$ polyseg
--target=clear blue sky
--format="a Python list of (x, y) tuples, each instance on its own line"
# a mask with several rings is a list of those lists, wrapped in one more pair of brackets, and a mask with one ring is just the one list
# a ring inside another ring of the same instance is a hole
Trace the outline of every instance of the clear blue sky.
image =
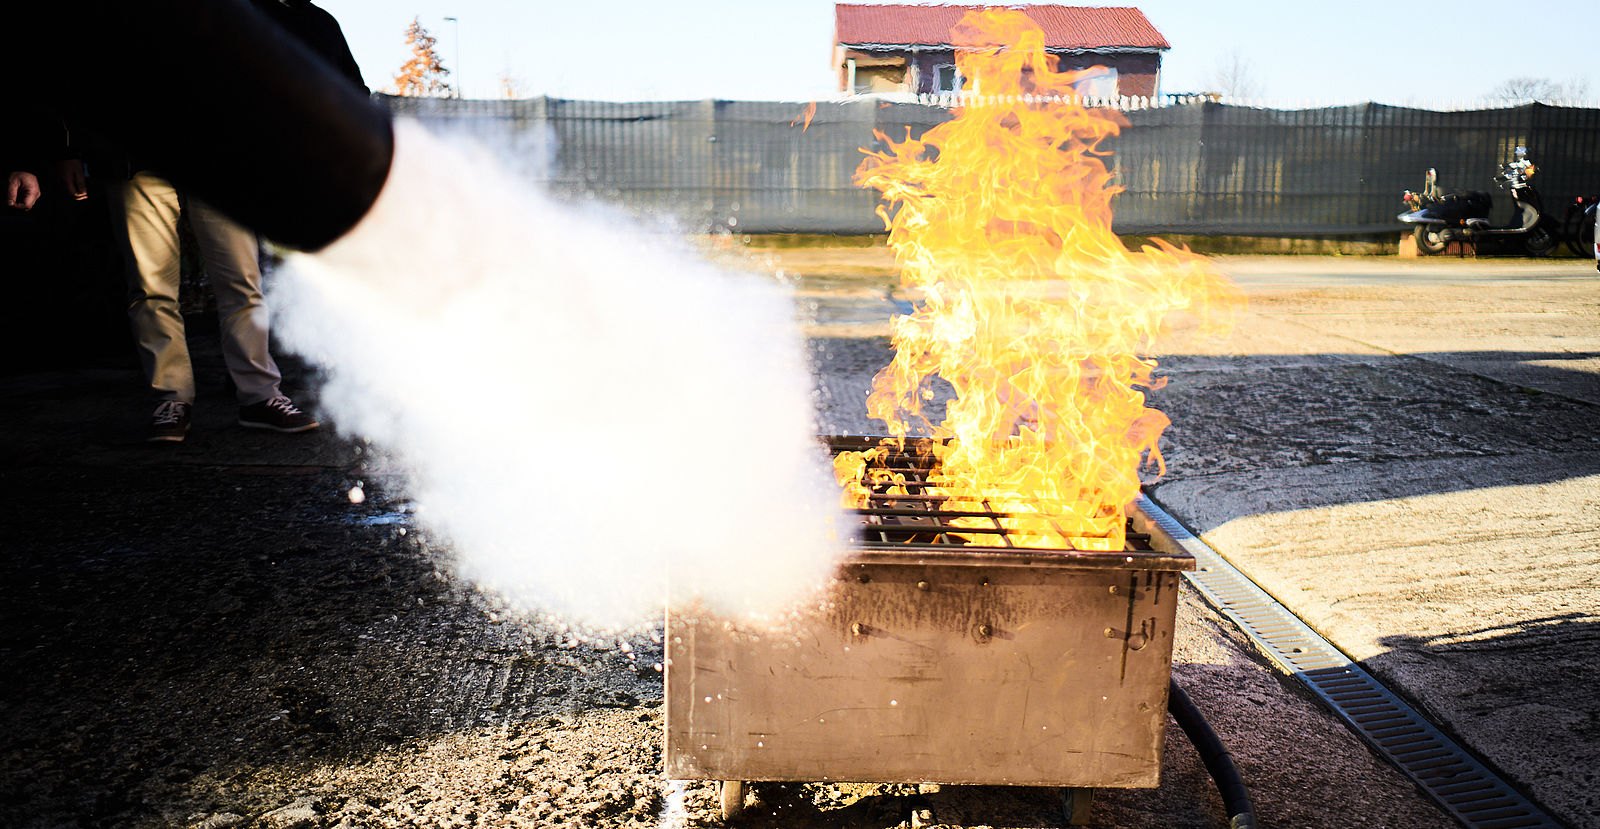
[[(828, 0), (413, 0), (319, 0), (341, 23), (370, 87), (384, 89), (408, 55), (403, 34), (414, 15), (439, 39), (439, 54), (462, 82), (467, 97), (501, 97), (501, 75), (514, 77), (521, 95), (620, 100), (723, 98), (753, 100), (807, 100), (835, 95), (830, 66), (834, 3)], [(1600, 3), (1595, 0), (1544, 0), (1538, 3), (1470, 2), (1416, 4), (1355, 0), (1268, 3), (1239, 0), (1150, 0), (1086, 5), (1137, 5), (1173, 45), (1163, 62), (1162, 92), (1203, 90), (1220, 61), (1235, 52), (1246, 62), (1264, 97), (1293, 104), (1309, 98), (1326, 102), (1373, 100), (1396, 103), (1477, 99), (1507, 78), (1523, 76), (1587, 85), (1589, 99), (1600, 98)], [(1526, 30), (1526, 39), (1507, 33)]]

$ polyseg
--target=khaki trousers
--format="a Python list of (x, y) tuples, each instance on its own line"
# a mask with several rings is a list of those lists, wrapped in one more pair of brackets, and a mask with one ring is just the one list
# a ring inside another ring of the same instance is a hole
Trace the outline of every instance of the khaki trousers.
[[(179, 193), (164, 179), (142, 171), (119, 187), (111, 187), (114, 226), (120, 209), (129, 258), (129, 317), (144, 371), (156, 398), (194, 403), (195, 385), (179, 303), (180, 259), (177, 224), (181, 208)], [(269, 351), (269, 316), (261, 291), (256, 235), (197, 199), (186, 198), (188, 214), (218, 306), (222, 352), (242, 406), (268, 400), (277, 394), (281, 375)]]

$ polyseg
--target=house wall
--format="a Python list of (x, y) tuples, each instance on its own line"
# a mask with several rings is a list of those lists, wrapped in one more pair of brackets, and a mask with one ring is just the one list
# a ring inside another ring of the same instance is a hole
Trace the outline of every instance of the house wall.
[[(843, 92), (858, 93), (899, 92), (910, 91), (906, 85), (906, 76), (911, 63), (902, 52), (849, 49), (836, 46), (836, 66), (838, 74), (838, 89)], [(856, 89), (849, 89), (848, 60), (856, 60)]]
[[(1061, 54), (1059, 67), (1063, 70), (1077, 70), (1099, 65), (1107, 66), (1118, 71), (1117, 94), (1124, 96), (1155, 96), (1160, 62), (1160, 54), (1084, 54)], [(936, 93), (936, 66), (955, 63), (954, 51), (949, 49), (930, 49), (907, 54), (908, 64), (914, 66), (917, 85), (914, 91), (918, 93)], [(888, 57), (896, 53), (872, 52), (876, 56)], [(843, 69), (839, 88), (843, 89)]]
[(1121, 96), (1152, 96), (1156, 94), (1157, 79), (1161, 56), (1152, 54), (1064, 54), (1060, 56), (1059, 69), (1063, 71), (1077, 70), (1099, 65), (1117, 70), (1117, 94)]
[(905, 91), (906, 68), (901, 66), (872, 66), (870, 67), (858, 67), (856, 73), (856, 91), (867, 93), (887, 93)]
[(921, 52), (911, 55), (908, 62), (915, 66), (917, 83), (916, 93), (930, 93), (935, 91), (936, 75), (934, 69), (935, 65), (953, 63), (953, 52), (945, 51), (941, 52)]

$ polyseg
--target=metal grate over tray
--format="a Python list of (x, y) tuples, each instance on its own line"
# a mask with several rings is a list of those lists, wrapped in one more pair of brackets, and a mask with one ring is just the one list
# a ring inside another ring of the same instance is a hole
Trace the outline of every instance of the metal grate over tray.
[[(867, 505), (849, 510), (860, 521), (852, 537), (852, 562), (899, 561), (910, 555), (929, 562), (984, 564), (994, 566), (1039, 566), (1157, 570), (1193, 570), (1193, 558), (1182, 552), (1156, 549), (1149, 534), (1135, 529), (1130, 518), (1122, 551), (1098, 551), (1061, 547), (1024, 546), (1018, 543), (1017, 534), (1003, 523), (1015, 515), (995, 508), (982, 494), (962, 501), (974, 501), (983, 508), (945, 509), (949, 497), (936, 494), (928, 480), (936, 471), (936, 458), (926, 449), (927, 439), (908, 439), (904, 449), (884, 453), (865, 468), (863, 477), (876, 471), (893, 473), (898, 492), (887, 492), (888, 486), (870, 486)], [(881, 437), (824, 437), (831, 454), (874, 449), (880, 445)], [(1042, 508), (1025, 516), (1048, 520), (1048, 511)]]

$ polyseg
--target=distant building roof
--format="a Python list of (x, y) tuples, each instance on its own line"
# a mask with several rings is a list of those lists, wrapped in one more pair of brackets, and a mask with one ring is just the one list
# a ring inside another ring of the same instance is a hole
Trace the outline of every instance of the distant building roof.
[(1046, 48), (1051, 50), (1100, 51), (1123, 49), (1149, 51), (1170, 49), (1170, 45), (1138, 9), (1129, 7), (1088, 7), (1052, 5), (872, 5), (836, 4), (836, 42), (846, 46), (888, 48), (919, 46), (949, 46), (951, 28), (969, 11), (988, 8), (1013, 8), (1023, 12), (1044, 30)]

